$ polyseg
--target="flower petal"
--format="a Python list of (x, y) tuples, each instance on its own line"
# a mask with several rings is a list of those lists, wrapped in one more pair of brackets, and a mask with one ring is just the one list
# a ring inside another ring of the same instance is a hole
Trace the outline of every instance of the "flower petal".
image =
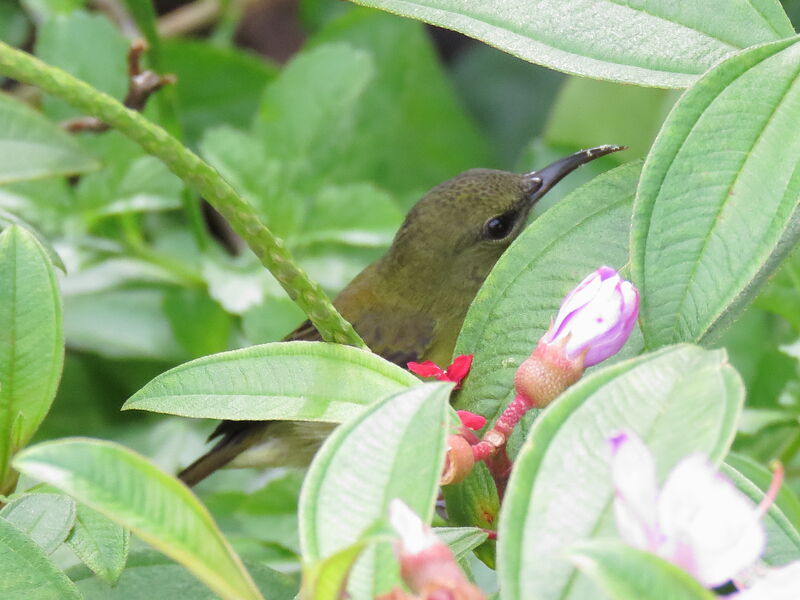
[(461, 421), (462, 425), (472, 430), (477, 431), (484, 427), (486, 420), (483, 416), (464, 410), (459, 410), (457, 413)]
[(555, 320), (546, 334), (543, 339), (549, 342), (559, 336), (575, 311), (579, 310), (592, 300), (596, 296), (597, 292), (602, 284), (602, 279), (596, 270), (590, 274), (582, 281), (566, 296), (562, 302)]
[(658, 503), (658, 521), (665, 540), (659, 552), (661, 556), (687, 570), (706, 586), (713, 587), (723, 584), (757, 561), (764, 549), (766, 540), (764, 529), (750, 500), (740, 492), (701, 455), (697, 454), (683, 459), (671, 472), (661, 492)]
[(461, 355), (455, 358), (445, 371), (448, 380), (459, 384), (466, 376), (469, 372), (473, 359), (473, 355), (469, 354), (470, 355)]
[(422, 377), (440, 377), (445, 375), (442, 369), (432, 361), (425, 361), (421, 363), (413, 362), (408, 362), (407, 365), (408, 370)]
[(440, 543), (438, 539), (432, 531), (402, 500), (395, 498), (389, 502), (389, 521), (392, 527), (398, 535), (404, 552), (408, 554), (417, 554)]
[(611, 468), (613, 484), (615, 489), (614, 512), (618, 530), (623, 540), (635, 547), (645, 550), (655, 551), (661, 541), (657, 523), (657, 488), (655, 464), (651, 453), (639, 437), (632, 432), (623, 430), (610, 439), (612, 454)]

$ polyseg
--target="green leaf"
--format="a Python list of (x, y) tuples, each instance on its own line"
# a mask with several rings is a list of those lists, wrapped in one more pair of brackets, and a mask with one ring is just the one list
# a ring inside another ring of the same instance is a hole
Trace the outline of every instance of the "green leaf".
[[(260, 104), (255, 125), (257, 135), (263, 143), (270, 158), (276, 158), (287, 162), (288, 174), (283, 174), (304, 187), (323, 178), (325, 174), (341, 166), (342, 158), (336, 151), (352, 136), (354, 112), (359, 99), (374, 73), (374, 63), (366, 52), (343, 44), (329, 44), (302, 52), (288, 64), (267, 88)], [(308, 84), (314, 81), (314, 93), (308, 93)]]
[[(635, 203), (631, 248), (632, 272), (642, 298), (640, 320), (648, 349), (681, 341), (708, 342), (745, 308), (764, 280), (796, 242), (800, 233), (796, 209), (800, 198), (800, 140), (784, 134), (800, 120), (800, 45), (794, 38), (748, 50), (720, 64), (682, 97), (668, 118), (647, 159)], [(723, 144), (719, 132), (727, 132)]]
[[(800, 534), (789, 518), (797, 518), (800, 505), (797, 498), (791, 490), (784, 487), (780, 491), (775, 503), (771, 505), (763, 520), (767, 534), (767, 546), (761, 558), (769, 566), (781, 566), (800, 559)], [(727, 457), (725, 463), (721, 465), (721, 472), (731, 480), (739, 490), (749, 497), (756, 505), (761, 502), (771, 479), (771, 473), (750, 459), (743, 456), (731, 454)], [(755, 477), (757, 481), (750, 478)]]
[(388, 247), (403, 220), (403, 214), (388, 193), (370, 184), (352, 184), (343, 186), (331, 186), (322, 188), (307, 211), (307, 216), (297, 234), (290, 242), (296, 245), (331, 242), (355, 246), (378, 247)]
[[(37, 30), (35, 49), (37, 56), (49, 64), (63, 69), (96, 88), (121, 100), (126, 94), (128, 86), (127, 64), (128, 42), (109, 20), (99, 14), (90, 14), (79, 10), (68, 14), (57, 14), (45, 20)], [(46, 113), (52, 118), (59, 120), (81, 115), (63, 100), (46, 95), (43, 104)]]
[(21, 0), (21, 4), (31, 15), (34, 20), (38, 21), (42, 21), (55, 15), (62, 14), (67, 14), (85, 7), (86, 5), (86, 0)]
[(36, 238), (39, 243), (46, 252), (49, 260), (52, 264), (66, 274), (66, 268), (60, 256), (49, 242), (40, 232), (36, 230), (27, 222), (15, 215), (0, 208), (0, 230), (12, 225), (17, 225), (25, 229)]
[(567, 149), (592, 147), (619, 140), (627, 147), (626, 151), (609, 154), (608, 158), (617, 162), (625, 162), (645, 157), (671, 106), (677, 98), (677, 92), (644, 88), (576, 77), (567, 79), (553, 105), (543, 137), (546, 143), (554, 147)]
[[(126, 567), (118, 581), (113, 587), (97, 577), (93, 577), (91, 571), (82, 567), (70, 569), (68, 573), (77, 586), (85, 600), (151, 600), (155, 598), (202, 600), (218, 600), (219, 596), (200, 583), (195, 577), (180, 565), (152, 550), (146, 549), (132, 553)], [(245, 561), (257, 586), (268, 600), (293, 600), (297, 591), (297, 585), (290, 577), (262, 565)]]
[(755, 301), (756, 306), (780, 316), (791, 324), (796, 333), (800, 333), (800, 313), (795, 309), (800, 301), (800, 252), (796, 249), (785, 261), (781, 268), (774, 275)]
[(76, 201), (89, 227), (99, 218), (126, 213), (176, 209), (180, 206), (181, 182), (163, 163), (154, 157), (145, 155), (140, 148), (117, 132), (110, 132), (84, 140), (84, 144), (90, 148), (102, 162), (104, 169), (82, 178), (76, 188)]
[[(301, 544), (304, 558), (313, 564), (357, 542), (368, 530), (387, 518), (389, 501), (399, 497), (427, 523), (432, 516), (443, 464), (449, 411), (448, 399), (452, 384), (430, 382), (391, 396), (372, 406), (357, 417), (338, 428), (325, 443), (311, 465), (302, 490), (299, 507)], [(350, 578), (350, 591), (355, 598), (371, 598), (386, 591), (398, 581), (397, 564), (387, 543), (368, 550), (359, 561)]]
[[(623, 267), (628, 261), (627, 241), (632, 203), (640, 165), (634, 164), (620, 167), (592, 180), (534, 221), (501, 257), (480, 290), (471, 306), (456, 345), (455, 354), (474, 354), (473, 367), (457, 399), (457, 407), (484, 415), (491, 421), (497, 417), (513, 396), (514, 372), (521, 362), (530, 355), (539, 339), (547, 329), (565, 295), (587, 275), (604, 264), (617, 268)], [(631, 351), (636, 349), (635, 339), (628, 342)]]
[(603, 540), (596, 540), (578, 544), (569, 550), (569, 556), (578, 568), (595, 582), (611, 600), (639, 600), (650, 597), (656, 589), (660, 600), (713, 600), (717, 597), (682, 569), (652, 554), (630, 547), (619, 541)]
[(175, 87), (180, 118), (187, 140), (196, 144), (208, 128), (224, 124), (243, 129), (250, 126), (266, 84), (276, 76), (277, 69), (260, 58), (233, 48), (225, 48), (198, 41), (186, 40), (166, 40), (162, 46), (162, 69), (177, 76)]
[(266, 296), (261, 303), (249, 309), (242, 314), (242, 330), (250, 345), (280, 341), (294, 330), (297, 324), (302, 323), (305, 317), (301, 309), (285, 295), (279, 296)]
[(55, 486), (132, 531), (147, 542), (182, 564), (224, 599), (262, 599), (249, 574), (222, 535), (208, 512), (187, 487), (173, 477), (161, 471), (145, 458), (115, 443), (95, 440), (74, 438), (39, 444), (26, 449), (15, 457), (14, 465), (20, 472)]
[(721, 461), (734, 437), (744, 397), (744, 386), (723, 351), (707, 351), (694, 346), (680, 345), (607, 367), (571, 387), (537, 419), (515, 463), (501, 511), (498, 539), (500, 585), (507, 600), (530, 597), (575, 600), (594, 596), (591, 586), (562, 557), (562, 552), (580, 540), (616, 535), (612, 509), (614, 493), (611, 479), (609, 439), (623, 427), (638, 433), (654, 453), (660, 482), (678, 461), (693, 452), (703, 452), (715, 463)]
[(298, 530), (297, 506), (304, 473), (298, 470), (291, 470), (283, 475), (270, 480), (266, 485), (255, 491), (240, 492), (224, 491), (205, 496), (204, 501), (229, 539), (248, 538), (264, 543), (279, 544), (282, 548), (300, 554)]
[(12, 483), (8, 469), (9, 458), (30, 439), (47, 413), (55, 395), (63, 364), (64, 346), (62, 327), (62, 308), (55, 273), (44, 249), (27, 230), (15, 225), (4, 230), (0, 235), (0, 416), (0, 492)]
[[(456, 484), (452, 484), (444, 487), (443, 492), (447, 508), (449, 522), (458, 525), (467, 525), (474, 526), (482, 530), (497, 530), (497, 524), (496, 520), (500, 509), (500, 499), (493, 479), (485, 463), (477, 463), (466, 479)], [(489, 540), (477, 549), (476, 555), (491, 568), (495, 569), (495, 540)]]
[(464, 33), (526, 60), (565, 72), (602, 79), (659, 87), (689, 87), (698, 76), (725, 56), (742, 48), (794, 35), (794, 30), (777, 0), (710, 0), (700, 3), (678, 3), (667, 0), (639, 0), (624, 2), (612, 0), (584, 0), (538, 1), (534, 3), (488, 3), (477, 0), (354, 0), (359, 4), (378, 8)]
[(0, 516), (10, 522), (36, 542), (48, 555), (54, 552), (67, 538), (76, 521), (76, 505), (72, 499), (60, 494), (44, 493), (33, 493), (24, 495), (10, 502), (0, 510)]
[(368, 544), (372, 540), (365, 538), (353, 544), (314, 564), (312, 568), (307, 569), (303, 576), (303, 582), (300, 595), (300, 600), (338, 600), (343, 597), (346, 589), (347, 579), (353, 566)]
[(467, 169), (495, 164), (485, 139), (453, 90), (449, 75), (442, 66), (437, 51), (425, 29), (421, 24), (358, 8), (331, 22), (308, 42), (314, 47), (321, 44), (347, 44), (367, 53), (375, 67), (373, 76), (367, 84), (356, 109), (353, 138), (339, 142), (336, 169), (325, 182), (329, 184), (368, 180), (396, 194), (407, 196), (407, 202), (416, 200), (421, 192)]
[(495, 48), (482, 44), (473, 44), (460, 49), (456, 55), (448, 59), (448, 73), (452, 79), (460, 100), (474, 117), (488, 137), (501, 165), (514, 165), (525, 145), (541, 133), (549, 117), (549, 113), (559, 105), (553, 103), (559, 90), (569, 79), (561, 73), (522, 61)]
[(82, 596), (67, 576), (54, 565), (38, 544), (12, 524), (4, 519), (0, 518), (0, 593), (5, 599), (22, 598), (26, 600), (82, 600)]
[(230, 336), (232, 320), (230, 315), (216, 302), (209, 297), (206, 290), (194, 288), (178, 288), (167, 292), (164, 305), (164, 310), (170, 321), (175, 338), (182, 346), (187, 354), (193, 358), (227, 350)]
[(168, 290), (167, 286), (141, 285), (137, 287), (121, 287), (94, 291), (87, 293), (65, 293), (65, 333), (71, 348), (94, 352), (106, 357), (164, 360), (176, 362), (187, 359), (188, 355), (173, 335), (170, 321), (164, 307)]
[(128, 400), (122, 410), (137, 409), (192, 417), (243, 420), (303, 420), (340, 422), (362, 412), (364, 408), (386, 395), (399, 392), (420, 382), (413, 375), (374, 354), (347, 346), (315, 342), (281, 342), (252, 347), (201, 358), (175, 368), (157, 377)]
[(460, 560), (468, 555), (468, 553), (479, 546), (488, 539), (488, 534), (485, 530), (475, 527), (437, 527), (432, 529), (439, 539), (449, 546), (454, 555), (456, 560)]
[(290, 167), (278, 159), (270, 156), (263, 143), (255, 135), (239, 131), (226, 126), (212, 128), (204, 136), (200, 145), (203, 156), (232, 184), (253, 207), (276, 234), (285, 237), (292, 235), (298, 228), (303, 208), (304, 200), (292, 189), (291, 182), (287, 180)]
[(65, 175), (74, 175), (97, 169), (99, 165), (92, 156), (85, 152), (75, 139), (33, 109), (5, 94), (0, 93), (0, 184)]
[(130, 532), (105, 516), (83, 504), (78, 505), (74, 529), (67, 542), (75, 553), (88, 568), (109, 585), (114, 585), (125, 568), (129, 549)]
[(15, 47), (24, 44), (28, 35), (30, 25), (23, 12), (15, 1), (0, 4), (0, 39), (9, 45)]

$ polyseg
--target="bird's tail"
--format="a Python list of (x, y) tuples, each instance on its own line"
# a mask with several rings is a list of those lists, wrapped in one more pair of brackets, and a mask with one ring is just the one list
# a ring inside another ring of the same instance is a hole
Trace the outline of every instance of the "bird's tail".
[(247, 430), (241, 430), (225, 434), (214, 447), (180, 472), (177, 477), (188, 486), (192, 487), (207, 477), (215, 471), (223, 467), (258, 441), (260, 437)]

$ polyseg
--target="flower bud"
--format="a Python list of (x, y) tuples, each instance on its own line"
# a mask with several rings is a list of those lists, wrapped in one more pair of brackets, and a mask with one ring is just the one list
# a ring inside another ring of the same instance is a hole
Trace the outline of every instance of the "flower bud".
[(484, 596), (476, 587), (470, 584), (458, 565), (452, 552), (415, 513), (399, 499), (393, 499), (389, 506), (389, 520), (393, 528), (399, 534), (399, 540), (395, 546), (395, 552), (400, 563), (402, 577), (413, 593), (427, 600), (442, 598), (457, 600), (483, 600)]
[(566, 389), (580, 378), (585, 367), (598, 363), (615, 354), (626, 342), (638, 317), (639, 294), (630, 282), (623, 280), (615, 270), (604, 266), (586, 277), (563, 301), (557, 316), (549, 329), (540, 340), (532, 355), (520, 365), (515, 376), (515, 384), (518, 395), (526, 401), (529, 407), (544, 408)]
[(613, 268), (603, 266), (585, 278), (563, 301), (556, 318), (549, 329), (541, 339), (539, 343), (550, 345), (563, 343), (563, 352), (568, 359), (576, 360), (583, 355), (583, 367), (592, 366), (616, 354), (626, 342), (638, 318), (639, 292), (630, 282), (623, 280)]

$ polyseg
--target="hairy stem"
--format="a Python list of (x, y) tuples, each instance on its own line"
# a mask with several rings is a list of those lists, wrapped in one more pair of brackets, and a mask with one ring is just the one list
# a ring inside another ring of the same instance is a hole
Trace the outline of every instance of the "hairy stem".
[(336, 310), (322, 289), (295, 262), (282, 241), (261, 223), (251, 206), (237, 194), (218, 172), (165, 131), (136, 112), (129, 109), (116, 100), (60, 69), (48, 65), (27, 53), (0, 42), (0, 74), (37, 87), (68, 102), (78, 109), (107, 123), (140, 145), (149, 153), (163, 161), (171, 171), (202, 196), (221, 214), (284, 288), (289, 296), (307, 315), (325, 340), (366, 348), (364, 343), (350, 324)]

